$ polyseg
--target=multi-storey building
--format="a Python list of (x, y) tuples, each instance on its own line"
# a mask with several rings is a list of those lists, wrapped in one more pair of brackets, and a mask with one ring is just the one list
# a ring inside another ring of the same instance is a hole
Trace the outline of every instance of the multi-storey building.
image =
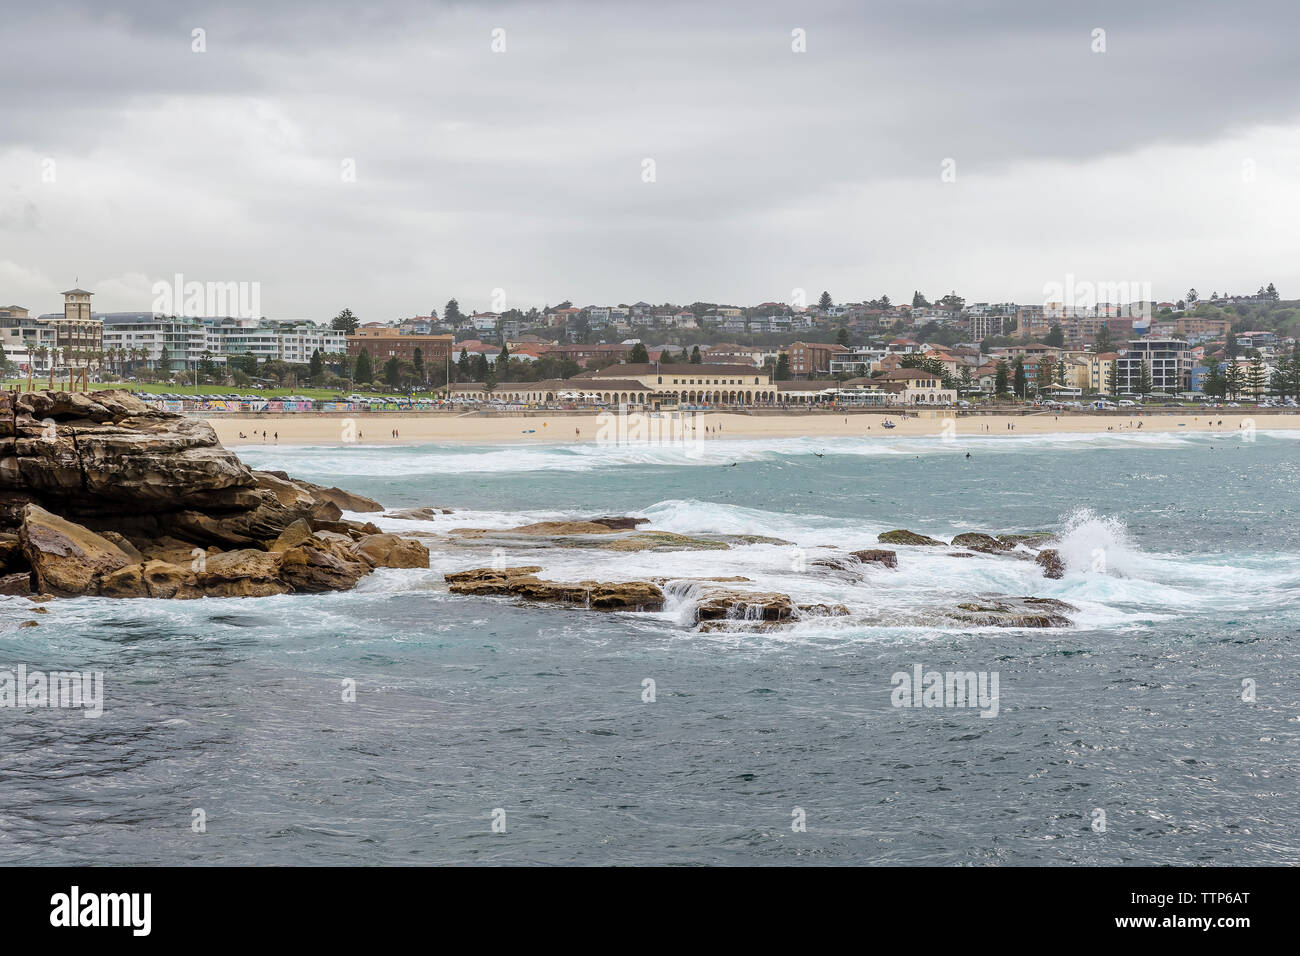
[(346, 337), (347, 355), (354, 360), (363, 350), (368, 352), (373, 363), (382, 364), (395, 357), (402, 361), (414, 362), (416, 349), (420, 350), (423, 362), (428, 366), (447, 361), (451, 354), (454, 342), (454, 335), (404, 335), (392, 328), (361, 328)]
[(843, 346), (831, 343), (808, 343), (797, 341), (790, 345), (787, 351), (789, 358), (791, 375), (801, 378), (811, 378), (828, 375), (830, 371), (832, 358), (847, 351)]
[(1190, 346), (1186, 341), (1169, 338), (1129, 339), (1126, 350), (1116, 361), (1115, 377), (1117, 390), (1122, 393), (1137, 393), (1141, 390), (1143, 362), (1150, 371), (1151, 391), (1160, 393), (1173, 394), (1190, 389), (1191, 370), (1195, 364)]

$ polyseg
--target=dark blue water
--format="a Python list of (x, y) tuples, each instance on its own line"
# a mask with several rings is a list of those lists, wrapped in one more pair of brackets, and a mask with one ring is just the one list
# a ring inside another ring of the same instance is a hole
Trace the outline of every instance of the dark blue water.
[[(623, 555), (573, 550), (508, 554), (510, 563), (541, 563), (555, 579), (737, 573), (795, 596), (845, 602), (852, 615), (763, 633), (699, 634), (677, 615), (610, 615), (448, 595), (440, 571), (489, 563), (474, 549), (436, 548), (432, 571), (381, 571), (351, 594), (191, 602), (77, 600), (52, 603), (37, 617), (25, 599), (0, 598), (1, 667), (104, 670), (108, 700), (98, 720), (70, 710), (0, 710), (0, 861), (11, 863), (583, 863), (1275, 864), (1300, 862), (1299, 454), (1297, 437), (1261, 434), (1254, 444), (1207, 436), (880, 442), (868, 450), (843, 441), (719, 442), (689, 461), (670, 448), (249, 449), (247, 460), (376, 496), (391, 506), (442, 505), (460, 513), (414, 528), (507, 527), (544, 516), (640, 513), (668, 531), (763, 533), (792, 543), (711, 552)], [(901, 552), (899, 569), (849, 584), (791, 570), (789, 552), (865, 545), (891, 526), (937, 534), (1046, 528), (1062, 533), (1067, 576), (1050, 582), (1030, 562)], [(990, 592), (1060, 597), (1079, 608), (1069, 629), (965, 631), (892, 622), (898, 610)], [(959, 708), (894, 708), (891, 674), (923, 669), (997, 672), (1001, 687), (997, 717)], [(203, 809), (207, 832), (192, 832), (193, 810)], [(356, 702), (343, 701), (343, 680), (356, 681)], [(796, 807), (806, 815), (806, 832), (791, 830)], [(492, 832), (495, 809), (504, 810), (505, 833)], [(1245, 680), (1254, 681), (1255, 702), (1242, 701)], [(645, 680), (655, 681), (655, 701), (643, 702)]]

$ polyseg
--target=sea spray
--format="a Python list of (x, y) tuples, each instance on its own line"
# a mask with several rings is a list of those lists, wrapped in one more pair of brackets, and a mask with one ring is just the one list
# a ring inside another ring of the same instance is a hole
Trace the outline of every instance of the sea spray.
[(1109, 574), (1128, 577), (1132, 570), (1133, 549), (1129, 541), (1127, 525), (1121, 517), (1099, 515), (1087, 507), (1065, 515), (1057, 546), (1060, 556), (1068, 571), (1074, 573)]

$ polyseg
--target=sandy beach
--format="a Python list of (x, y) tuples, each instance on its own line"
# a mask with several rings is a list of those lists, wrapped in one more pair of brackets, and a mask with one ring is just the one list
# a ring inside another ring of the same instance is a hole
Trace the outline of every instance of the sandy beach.
[[(873, 437), (1003, 436), (1121, 432), (1239, 432), (1242, 427), (1264, 430), (1300, 430), (1300, 414), (1242, 414), (1247, 410), (1214, 410), (1216, 414), (1053, 414), (960, 416), (923, 412), (917, 417), (870, 414), (803, 413), (752, 415), (701, 412), (692, 419), (695, 429), (712, 438)], [(497, 444), (552, 442), (592, 442), (605, 440), (614, 433), (609, 420), (592, 414), (537, 413), (492, 417), (469, 414), (363, 414), (352, 416), (303, 413), (277, 415), (221, 416), (207, 419), (226, 446), (265, 444), (323, 445), (362, 442), (369, 444), (412, 444), (438, 442), (479, 442)], [(890, 430), (882, 425), (887, 419), (897, 425)]]

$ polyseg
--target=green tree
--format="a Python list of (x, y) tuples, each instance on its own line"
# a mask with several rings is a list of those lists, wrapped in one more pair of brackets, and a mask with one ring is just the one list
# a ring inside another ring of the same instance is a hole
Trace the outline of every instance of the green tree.
[(1147, 360), (1143, 359), (1140, 364), (1139, 379), (1136, 390), (1139, 394), (1144, 396), (1150, 394), (1153, 388), (1151, 369)]
[(819, 298), (819, 307), (823, 312), (829, 309), (834, 305), (833, 300), (828, 291), (823, 291)]
[(401, 369), (399, 360), (396, 356), (392, 356), (384, 365), (384, 379), (387, 384), (391, 386), (398, 386), (400, 383), (400, 375)]
[(1008, 393), (1009, 389), (1009, 369), (1005, 360), (1000, 360), (996, 363), (995, 370), (995, 380), (994, 391), (996, 395), (1004, 395)]
[(1022, 399), (1026, 398), (1027, 390), (1027, 377), (1024, 363), (1023, 356), (1017, 356), (1014, 366), (1013, 377), (1014, 390), (1016, 397)]
[(319, 348), (313, 350), (309, 364), (309, 374), (313, 384), (319, 385), (323, 377), (324, 369), (324, 363), (322, 355)]
[(1056, 324), (1051, 327), (1048, 334), (1044, 340), (1045, 344), (1054, 348), (1063, 348), (1065, 343), (1064, 333), (1060, 325)]
[(702, 357), (699, 346), (695, 345), (692, 350), (690, 357), (690, 364), (702, 364)]
[(789, 356), (786, 352), (780, 352), (775, 365), (774, 376), (775, 381), (789, 381), (791, 377), (790, 361)]
[(641, 342), (637, 342), (630, 351), (628, 360), (629, 364), (649, 364), (648, 352), (645, 345)]
[(362, 348), (357, 355), (354, 376), (355, 381), (359, 383), (370, 383), (374, 376), (372, 362), (368, 349)]
[(1044, 357), (1037, 363), (1035, 379), (1036, 391), (1040, 394), (1046, 390), (1052, 383), (1052, 364)]
[(1111, 331), (1108, 324), (1103, 323), (1098, 330), (1094, 342), (1094, 354), (1102, 354), (1110, 352), (1114, 350), (1114, 343)]
[(416, 379), (422, 384), (428, 384), (428, 373), (424, 361), (422, 349), (417, 347), (414, 351), (413, 356), (413, 371)]
[(1237, 362), (1230, 362), (1226, 368), (1225, 379), (1226, 396), (1234, 400), (1243, 392), (1245, 385), (1245, 376), (1243, 368)]
[(1262, 359), (1257, 352), (1251, 360), (1246, 374), (1247, 390), (1252, 396), (1254, 401), (1259, 401), (1266, 387), (1267, 378)]
[(846, 327), (842, 326), (838, 329), (836, 336), (836, 343), (841, 346), (846, 348), (850, 346), (850, 336)]
[(453, 298), (448, 301), (443, 312), (443, 320), (448, 324), (453, 326), (461, 323), (464, 318), (460, 310), (457, 300)]
[(358, 327), (359, 321), (349, 308), (344, 308), (331, 322), (331, 329), (335, 331), (342, 331), (348, 334), (354, 334)]
[(457, 380), (463, 382), (469, 382), (474, 381), (473, 376), (473, 363), (465, 347), (463, 347), (457, 362)]
[(494, 369), (498, 381), (509, 382), (510, 353), (507, 345), (503, 343), (502, 348), (498, 356)]

